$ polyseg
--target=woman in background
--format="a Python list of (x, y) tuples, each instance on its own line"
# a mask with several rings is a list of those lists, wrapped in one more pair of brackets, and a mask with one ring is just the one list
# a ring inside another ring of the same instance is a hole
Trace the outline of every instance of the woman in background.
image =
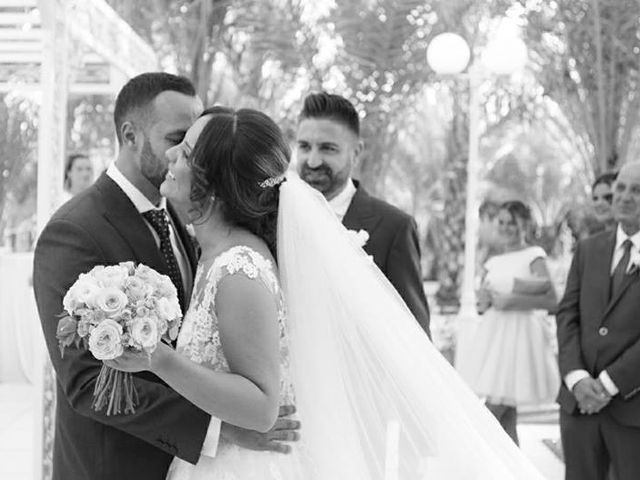
[(552, 284), (546, 262), (544, 249), (527, 244), (526, 235), (531, 219), (529, 208), (520, 201), (511, 201), (501, 204), (497, 217), (497, 225), (501, 252), (490, 257), (484, 265), (482, 286), (478, 293), (478, 312), (482, 315), (479, 321), (462, 327), (459, 335), (456, 360), (456, 368), (476, 394), (486, 399), (486, 405), (517, 445), (518, 439), (516, 428), (517, 420), (517, 405), (536, 404), (553, 401), (559, 387), (559, 377), (554, 353), (548, 330), (539, 311), (554, 309), (557, 301), (555, 290)]
[(92, 184), (94, 180), (94, 172), (93, 165), (89, 157), (85, 154), (77, 153), (79, 154), (71, 154), (68, 156), (64, 174), (64, 202), (82, 191)]
[(617, 176), (617, 173), (606, 173), (599, 176), (592, 185), (592, 205), (595, 218), (598, 222), (588, 226), (588, 234), (592, 235), (599, 232), (607, 230), (614, 230), (616, 223), (613, 214), (611, 206), (613, 196), (611, 187)]

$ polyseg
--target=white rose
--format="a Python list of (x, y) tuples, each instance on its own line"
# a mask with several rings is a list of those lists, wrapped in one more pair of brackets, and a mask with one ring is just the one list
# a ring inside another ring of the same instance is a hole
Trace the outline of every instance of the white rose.
[(152, 350), (156, 348), (160, 336), (158, 330), (158, 326), (156, 322), (148, 316), (143, 318), (137, 318), (132, 321), (130, 329), (131, 329), (131, 339), (146, 350)]
[(103, 265), (98, 265), (94, 267), (93, 267), (91, 271), (89, 271), (87, 275), (93, 277), (91, 278), (96, 278), (96, 276), (106, 267)]
[(129, 275), (129, 271), (126, 266), (116, 265), (108, 266), (94, 274), (94, 276), (102, 286), (107, 287), (121, 288)]
[(138, 302), (139, 300), (143, 300), (153, 293), (153, 287), (143, 281), (139, 278), (135, 277), (130, 277), (125, 280), (124, 285), (125, 292), (127, 293), (128, 298), (130, 298), (132, 302)]
[(143, 264), (139, 264), (135, 271), (135, 276), (144, 282), (149, 284), (153, 286), (160, 281), (159, 280), (160, 274), (153, 269)]
[(95, 299), (100, 290), (100, 289), (91, 278), (84, 274), (82, 274), (69, 290), (63, 300), (64, 309), (70, 314), (72, 314), (83, 305), (90, 306), (95, 306)]
[(161, 319), (159, 319), (157, 323), (158, 327), (158, 332), (160, 336), (162, 336), (166, 334), (169, 328), (169, 322)]
[(89, 337), (89, 349), (95, 358), (99, 360), (111, 360), (116, 358), (123, 354), (122, 338), (123, 330), (121, 325), (112, 319), (106, 319), (94, 328)]
[(162, 320), (168, 321), (173, 320), (181, 316), (181, 312), (179, 302), (171, 300), (165, 297), (160, 297), (156, 302), (156, 307), (155, 311)]
[(126, 269), (128, 275), (132, 275), (135, 271), (135, 265), (133, 261), (127, 261), (125, 262), (121, 262), (120, 261), (119, 266)]
[(177, 298), (177, 290), (175, 286), (169, 277), (163, 275), (160, 276), (160, 280), (156, 286), (158, 293), (162, 297)]
[(128, 303), (128, 298), (122, 291), (116, 288), (111, 287), (109, 288), (105, 288), (100, 291), (96, 297), (95, 301), (96, 307), (105, 313), (107, 317), (114, 317), (121, 313), (124, 310)]

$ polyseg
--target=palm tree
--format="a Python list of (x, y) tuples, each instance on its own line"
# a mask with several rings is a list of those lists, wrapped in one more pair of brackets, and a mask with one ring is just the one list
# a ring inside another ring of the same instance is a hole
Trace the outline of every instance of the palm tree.
[(637, 132), (640, 110), (640, 67), (637, 58), (640, 47), (640, 26), (637, 20), (640, 15), (640, 3), (635, 0), (567, 0), (526, 2), (521, 0), (526, 9), (526, 41), (530, 50), (530, 55), (537, 65), (537, 76), (547, 95), (560, 106), (580, 141), (580, 149), (592, 168), (594, 175), (615, 169), (638, 153)]

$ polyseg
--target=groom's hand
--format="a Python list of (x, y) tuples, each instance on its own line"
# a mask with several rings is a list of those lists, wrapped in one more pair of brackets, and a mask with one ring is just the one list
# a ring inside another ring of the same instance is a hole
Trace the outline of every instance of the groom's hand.
[(283, 442), (296, 442), (300, 437), (299, 431), (301, 426), (299, 421), (288, 418), (296, 412), (295, 406), (290, 405), (280, 407), (279, 416), (274, 426), (270, 431), (263, 433), (245, 429), (222, 422), (221, 434), (226, 440), (243, 448), (259, 451), (270, 451), (287, 454), (291, 452), (291, 446)]

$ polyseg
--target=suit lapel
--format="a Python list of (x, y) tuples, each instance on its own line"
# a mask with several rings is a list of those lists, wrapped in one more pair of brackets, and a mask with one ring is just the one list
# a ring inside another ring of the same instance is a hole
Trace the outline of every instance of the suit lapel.
[(380, 216), (373, 207), (370, 196), (363, 187), (362, 188), (358, 181), (353, 180), (357, 190), (345, 215), (342, 222), (347, 229), (354, 230), (358, 230), (363, 229), (370, 232), (376, 227), (380, 220)]
[(166, 275), (167, 268), (153, 237), (143, 218), (126, 195), (114, 181), (104, 173), (96, 182), (96, 186), (102, 194), (105, 200), (105, 210), (103, 214), (130, 247), (134, 253), (136, 262), (144, 264)]
[(172, 205), (167, 201), (167, 209), (172, 219), (173, 224), (183, 246), (184, 246), (192, 271), (195, 272), (197, 265), (199, 254), (197, 251), (197, 246), (194, 238), (190, 235), (180, 219)]
[(610, 300), (609, 296), (611, 279), (611, 265), (613, 253), (615, 246), (616, 235), (615, 230), (608, 235), (602, 237), (599, 244), (594, 246), (594, 252), (606, 252), (606, 254), (596, 254), (592, 255), (592, 261), (595, 263), (594, 268), (594, 277), (592, 281), (596, 284), (596, 290), (598, 293), (598, 304), (600, 307), (600, 311), (605, 311), (608, 307)]
[[(609, 299), (606, 309), (604, 313), (604, 317), (609, 314), (627, 290), (638, 278), (638, 273), (634, 271), (634, 274), (626, 274), (619, 289), (615, 296)], [(602, 258), (608, 259), (606, 274), (606, 276), (601, 277), (608, 279), (606, 287), (607, 298), (611, 287), (611, 264), (615, 247), (616, 231), (614, 231), (612, 235), (608, 239), (608, 246), (610, 255), (606, 257), (603, 254)]]
[(630, 286), (637, 281), (638, 277), (638, 272), (633, 273), (625, 275), (625, 276), (619, 290), (614, 298), (612, 298), (606, 310), (605, 315), (609, 313), (621, 298)]

